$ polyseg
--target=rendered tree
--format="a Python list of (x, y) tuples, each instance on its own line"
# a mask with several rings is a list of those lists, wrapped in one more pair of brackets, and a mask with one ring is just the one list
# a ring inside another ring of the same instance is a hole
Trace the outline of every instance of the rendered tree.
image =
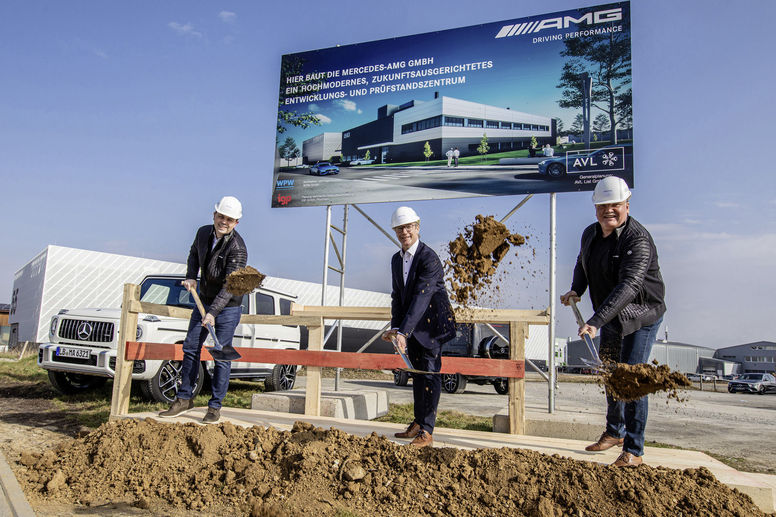
[(320, 125), (320, 121), (315, 113), (311, 112), (298, 113), (290, 109), (285, 103), (286, 99), (297, 95), (300, 93), (286, 93), (286, 88), (298, 87), (314, 82), (310, 81), (289, 82), (289, 78), (303, 75), (304, 64), (302, 60), (298, 59), (283, 59), (281, 65), (281, 76), (278, 106), (277, 133), (281, 134), (288, 130), (288, 126), (298, 127), (305, 129), (313, 125)]
[(286, 137), (284, 143), (279, 147), (279, 151), (280, 157), (287, 160), (287, 165), (290, 166), (290, 160), (298, 158), (300, 154), (300, 151), (295, 141), (292, 137)]
[(371, 151), (367, 150), (364, 157), (364, 160), (369, 160), (370, 158), (370, 152)]
[(592, 127), (593, 131), (600, 133), (609, 129), (609, 118), (601, 112), (596, 117), (593, 122)]
[(559, 118), (555, 118), (556, 124), (556, 130), (558, 135), (563, 135), (564, 125), (563, 120)]
[(538, 146), (538, 142), (535, 137), (536, 136), (531, 136), (530, 143), (531, 148), (535, 148)]
[(485, 159), (485, 155), (488, 153), (489, 149), (488, 140), (486, 133), (484, 133), (479, 146), (477, 148), (478, 153), (482, 155), (482, 160), (484, 163)]
[(584, 130), (584, 116), (580, 113), (576, 115), (576, 116), (569, 131), (571, 134), (580, 135)]
[(622, 30), (579, 38), (564, 39), (565, 49), (560, 55), (571, 58), (564, 64), (558, 87), (562, 89), (562, 97), (558, 102), (562, 108), (583, 108), (583, 74), (588, 73), (592, 80), (592, 88), (591, 105), (602, 111), (608, 117), (612, 143), (616, 143), (616, 128), (620, 121), (630, 115), (632, 109), (631, 88), (631, 70), (630, 27), (628, 19), (616, 22), (617, 25), (623, 25)]
[(433, 155), (433, 152), (430, 145), (428, 141), (426, 141), (424, 145), (424, 149), (423, 154), (425, 157), (425, 161), (429, 161), (431, 156)]

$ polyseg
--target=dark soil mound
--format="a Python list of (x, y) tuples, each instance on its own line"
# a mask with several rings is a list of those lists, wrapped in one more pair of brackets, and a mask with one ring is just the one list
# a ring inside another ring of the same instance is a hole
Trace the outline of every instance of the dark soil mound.
[(448, 244), (449, 257), (445, 262), (448, 283), (452, 292), (453, 299), (460, 304), (466, 305), (470, 300), (475, 300), (483, 288), (491, 283), (499, 263), (508, 253), (511, 246), (518, 246), (525, 243), (525, 237), (518, 234), (512, 234), (503, 223), (495, 220), (493, 216), (476, 215), (476, 223), (466, 227), (463, 232)]
[(636, 400), (644, 396), (661, 391), (667, 392), (669, 399), (673, 398), (681, 402), (678, 392), (693, 385), (682, 373), (671, 371), (667, 365), (647, 364), (640, 364), (632, 365), (621, 363), (616, 363), (601, 369), (601, 382), (607, 391), (616, 399), (626, 401)]
[(227, 290), (232, 294), (236, 296), (241, 296), (250, 293), (256, 288), (260, 286), (266, 276), (251, 266), (246, 266), (231, 273), (227, 276), (226, 283)]
[(123, 502), (144, 508), (206, 511), (226, 515), (277, 515), (310, 517), (327, 515), (458, 516), (680, 516), (764, 516), (750, 498), (719, 483), (707, 469), (675, 470), (642, 466), (626, 470), (518, 449), (462, 450), (447, 448), (418, 449), (395, 444), (376, 434), (361, 438), (333, 429), (327, 431), (299, 422), (290, 433), (260, 427), (240, 428), (227, 423), (209, 426), (169, 424), (152, 421), (123, 420), (105, 424), (90, 434), (42, 454), (22, 453), (19, 479), (31, 500), (68, 502), (95, 506), (108, 502)]

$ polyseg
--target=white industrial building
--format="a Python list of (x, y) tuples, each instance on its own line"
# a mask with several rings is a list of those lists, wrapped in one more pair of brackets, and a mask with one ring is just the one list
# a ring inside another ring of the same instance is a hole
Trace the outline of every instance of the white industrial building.
[(324, 132), (304, 141), (302, 148), (302, 159), (304, 163), (313, 164), (319, 161), (328, 161), (335, 156), (341, 156), (341, 152), (342, 134), (338, 132)]

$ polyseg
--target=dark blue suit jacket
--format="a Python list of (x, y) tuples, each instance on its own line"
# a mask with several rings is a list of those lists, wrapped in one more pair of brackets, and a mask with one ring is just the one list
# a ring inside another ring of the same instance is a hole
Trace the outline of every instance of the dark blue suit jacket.
[(392, 313), (391, 326), (408, 337), (414, 337), (424, 348), (434, 348), (455, 337), (455, 326), (454, 315), (444, 285), (442, 265), (436, 253), (420, 241), (412, 262), (406, 285), (403, 280), (402, 257), (398, 251), (391, 260), (392, 276)]

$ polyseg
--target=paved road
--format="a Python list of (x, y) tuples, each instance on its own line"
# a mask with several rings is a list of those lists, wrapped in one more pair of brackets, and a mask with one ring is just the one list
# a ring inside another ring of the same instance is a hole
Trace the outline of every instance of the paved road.
[[(773, 444), (776, 436), (776, 394), (761, 395), (729, 394), (723, 385), (718, 386), (718, 392), (697, 390), (686, 392), (686, 401), (680, 403), (658, 394), (650, 396), (649, 417), (646, 435), (647, 440), (689, 449), (696, 449), (730, 457), (744, 458), (748, 464), (758, 466), (758, 470), (776, 472), (776, 448)], [(527, 417), (531, 419), (567, 419), (604, 427), (605, 400), (600, 387), (591, 383), (561, 382), (556, 392), (556, 412), (549, 416), (547, 402), (548, 385), (530, 373), (526, 388)], [(443, 393), (440, 402), (440, 409), (457, 411), (482, 416), (490, 416), (506, 410), (506, 396), (498, 395), (490, 385), (480, 386), (469, 384), (465, 393), (456, 395)], [(391, 381), (371, 380), (342, 380), (341, 389), (386, 389), (391, 403), (407, 403), (412, 401), (411, 387), (397, 387)], [(325, 389), (333, 389), (333, 379), (323, 379)], [(300, 378), (300, 387), (305, 379)], [(711, 389), (706, 383), (704, 389)]]
[(504, 195), (551, 190), (557, 192), (577, 190), (573, 177), (559, 181), (549, 180), (539, 174), (536, 164), (521, 165), (468, 167), (464, 169), (441, 167), (341, 167), (340, 174), (320, 177), (308, 175), (308, 168), (279, 173), (278, 180), (293, 180), (293, 188), (276, 192), (276, 195), (288, 196), (285, 206), (303, 206), (314, 201), (326, 200), (334, 204), (341, 204), (356, 193), (363, 202), (378, 201), (403, 197), (410, 199), (435, 199), (477, 196), (482, 195)]

